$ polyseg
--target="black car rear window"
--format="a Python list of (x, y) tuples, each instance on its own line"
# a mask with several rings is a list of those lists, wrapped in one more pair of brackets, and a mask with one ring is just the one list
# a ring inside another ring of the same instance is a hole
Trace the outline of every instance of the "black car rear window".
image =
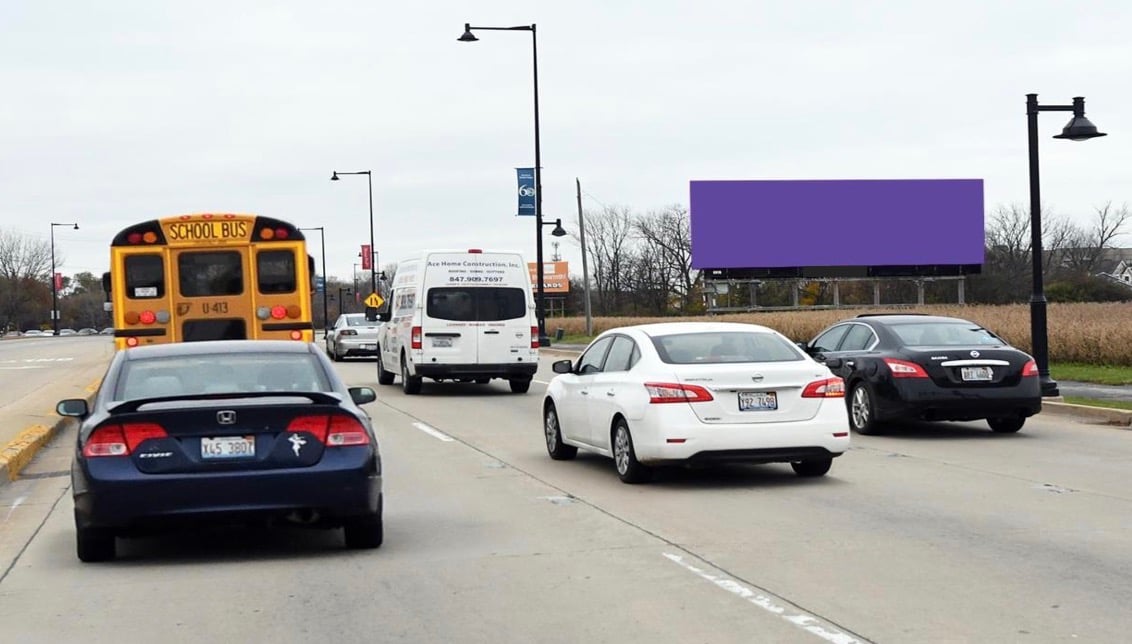
[(905, 346), (984, 346), (1005, 345), (1003, 341), (988, 330), (971, 323), (935, 322), (897, 324), (889, 326)]

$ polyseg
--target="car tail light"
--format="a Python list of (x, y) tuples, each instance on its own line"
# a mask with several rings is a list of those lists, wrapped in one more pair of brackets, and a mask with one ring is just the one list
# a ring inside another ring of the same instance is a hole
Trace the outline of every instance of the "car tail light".
[(908, 361), (887, 358), (883, 360), (889, 368), (894, 378), (928, 378), (926, 371), (918, 364)]
[(95, 429), (88, 439), (83, 448), (83, 455), (88, 458), (114, 456), (124, 456), (130, 454), (120, 425), (107, 425)]
[(809, 383), (804, 389), (801, 395), (804, 398), (843, 398), (845, 395), (844, 381), (839, 377), (833, 377), (819, 380)]
[(168, 436), (166, 430), (160, 425), (153, 423), (146, 423), (127, 423), (123, 424), (122, 428), (125, 439), (128, 452), (131, 453), (144, 441), (153, 438), (164, 438)]
[(289, 423), (287, 431), (292, 432), (304, 431), (311, 434), (328, 447), (359, 445), (367, 445), (370, 441), (364, 427), (357, 419), (350, 416), (349, 415), (313, 415), (296, 417)]
[(1022, 377), (1034, 376), (1039, 376), (1039, 371), (1035, 360), (1029, 360), (1024, 366), (1022, 370)]
[(411, 349), (418, 350), (422, 348), (422, 329), (418, 326), (411, 327), (411, 343), (410, 345)]
[(342, 415), (330, 416), (329, 431), (326, 441), (328, 447), (338, 446), (365, 445), (369, 443), (369, 438), (362, 424), (354, 417)]
[(357, 336), (358, 334), (356, 330), (350, 329), (344, 329), (340, 332), (340, 336)]
[(708, 402), (714, 399), (710, 392), (700, 386), (675, 383), (660, 383), (652, 382), (644, 385), (650, 396), (650, 403)]
[(531, 326), (531, 349), (538, 349), (540, 346), (539, 328), (536, 326)]

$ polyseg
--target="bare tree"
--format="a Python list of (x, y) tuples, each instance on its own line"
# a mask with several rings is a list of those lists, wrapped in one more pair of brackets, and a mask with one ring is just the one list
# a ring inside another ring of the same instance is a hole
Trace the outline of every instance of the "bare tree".
[(1098, 272), (1107, 250), (1114, 248), (1114, 241), (1122, 232), (1132, 214), (1127, 204), (1115, 209), (1110, 201), (1102, 206), (1094, 208), (1095, 218), (1091, 225), (1081, 227), (1069, 224), (1069, 232), (1058, 246), (1052, 246), (1050, 250), (1056, 250), (1059, 258), (1058, 266), (1070, 274), (1083, 275), (1093, 275)]
[[(21, 326), (41, 320), (44, 316), (39, 311), (39, 301), (45, 291), (43, 281), (50, 280), (51, 252), (50, 243), (16, 232), (0, 229), (0, 323), (8, 327)], [(62, 264), (61, 259), (56, 254), (56, 262)], [(45, 292), (50, 293), (49, 281)]]
[(690, 218), (687, 208), (679, 204), (673, 204), (659, 211), (654, 211), (637, 218), (634, 228), (646, 247), (644, 255), (661, 266), (665, 289), (678, 298), (678, 305), (681, 310), (686, 310), (694, 304), (698, 297), (695, 289), (699, 273), (691, 267), (691, 247)]
[(622, 295), (626, 290), (627, 273), (626, 268), (627, 252), (631, 246), (633, 231), (633, 219), (630, 209), (624, 206), (607, 206), (598, 212), (585, 212), (585, 232), (589, 256), (593, 263), (593, 276), (598, 298), (598, 309), (601, 314), (608, 315), (617, 311)]

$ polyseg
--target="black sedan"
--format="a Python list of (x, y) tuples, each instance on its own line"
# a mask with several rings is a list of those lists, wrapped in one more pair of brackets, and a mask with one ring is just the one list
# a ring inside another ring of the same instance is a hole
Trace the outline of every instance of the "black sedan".
[(375, 392), (369, 387), (346, 388), (328, 360), (313, 344), (282, 341), (219, 341), (157, 345), (117, 351), (90, 406), (85, 399), (62, 400), (57, 412), (82, 419), (72, 469), (78, 558), (85, 562), (114, 559), (118, 537), (188, 523), (284, 521), (306, 525), (343, 527), (347, 547), (376, 548), (383, 542), (381, 458), (369, 416), (358, 406), (375, 400)]
[(1041, 397), (1037, 366), (1033, 358), (976, 323), (958, 318), (912, 314), (865, 314), (829, 326), (802, 348), (845, 380), (850, 424), (861, 435), (881, 432), (884, 422), (898, 420), (942, 420), (965, 421), (986, 419), (993, 432), (1014, 433), (1022, 428), (1026, 418), (1041, 411)]

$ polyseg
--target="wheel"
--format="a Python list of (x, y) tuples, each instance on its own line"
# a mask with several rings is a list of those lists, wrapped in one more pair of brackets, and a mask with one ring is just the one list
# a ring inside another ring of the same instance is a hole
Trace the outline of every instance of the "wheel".
[(116, 538), (112, 533), (100, 529), (88, 527), (80, 527), (76, 525), (76, 534), (77, 556), (82, 562), (96, 562), (113, 560), (116, 556)]
[(518, 394), (523, 394), (528, 392), (531, 384), (531, 379), (512, 379), (509, 381), (511, 392)]
[(379, 499), (378, 510), (374, 515), (365, 516), (352, 519), (346, 522), (344, 526), (344, 538), (346, 547), (353, 549), (372, 549), (380, 547), (383, 542), (383, 522), (382, 513), (383, 499)]
[(327, 350), (331, 357), (334, 362), (340, 362), (344, 359), (336, 352), (336, 347), (332, 347), (328, 342)]
[(613, 431), (613, 453), (617, 471), (622, 482), (632, 484), (646, 482), (652, 478), (653, 471), (639, 462), (636, 457), (630, 430), (626, 422), (621, 418), (616, 424)]
[(853, 385), (849, 398), (849, 419), (851, 427), (856, 433), (864, 435), (872, 435), (881, 433), (875, 418), (875, 408), (874, 399), (868, 386), (865, 382), (858, 382)]
[(824, 475), (830, 470), (832, 463), (832, 457), (793, 462), (792, 461), (791, 465), (796, 474), (801, 477), (819, 477)]
[(548, 401), (544, 414), (544, 432), (547, 449), (551, 458), (555, 460), (571, 460), (577, 455), (577, 447), (569, 445), (563, 443), (556, 409), (553, 403)]
[(1014, 433), (1019, 431), (1023, 426), (1025, 422), (1025, 418), (1017, 416), (1009, 416), (1011, 417), (988, 418), (987, 423), (992, 430), (997, 433)]
[(384, 367), (380, 349), (378, 350), (377, 357), (377, 380), (380, 385), (390, 385), (394, 383), (395, 374), (386, 370)]
[(477, 384), (487, 384), (490, 382), (490, 378), (478, 378), (473, 381)]
[(415, 395), (420, 393), (422, 380), (422, 377), (410, 377), (408, 369), (406, 356), (402, 355), (401, 360), (401, 373), (402, 385), (404, 393), (408, 395)]

